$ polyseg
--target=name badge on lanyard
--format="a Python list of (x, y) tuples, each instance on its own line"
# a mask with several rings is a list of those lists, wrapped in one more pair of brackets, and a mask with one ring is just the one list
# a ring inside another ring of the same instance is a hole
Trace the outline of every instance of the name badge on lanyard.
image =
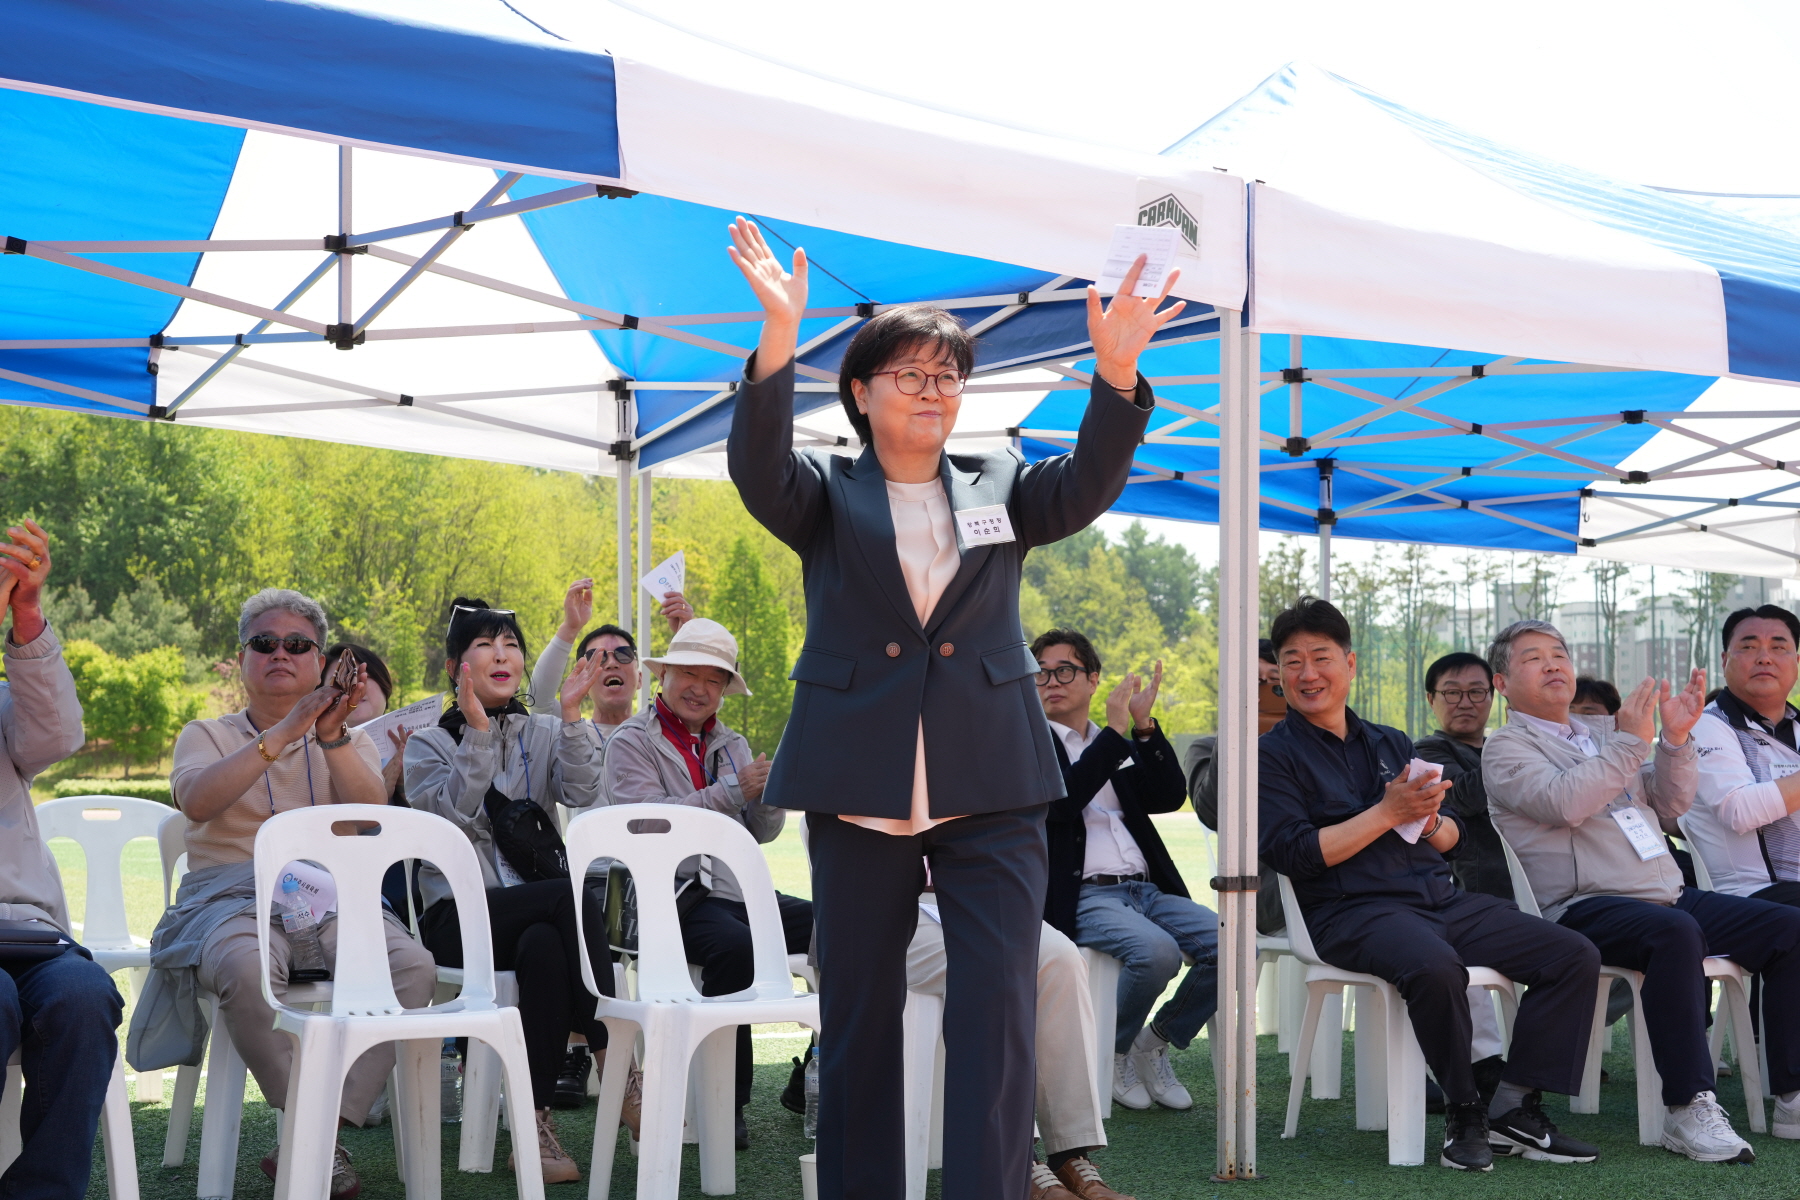
[(1642, 861), (1648, 861), (1669, 853), (1666, 843), (1658, 831), (1645, 820), (1640, 810), (1633, 807), (1614, 810), (1609, 814), (1619, 826)]

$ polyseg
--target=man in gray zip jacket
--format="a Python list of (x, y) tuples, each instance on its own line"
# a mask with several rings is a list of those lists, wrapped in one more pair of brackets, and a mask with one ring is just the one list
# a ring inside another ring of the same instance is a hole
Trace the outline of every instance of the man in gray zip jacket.
[[(0, 1064), (22, 1047), (27, 1101), (20, 1110), (21, 1152), (0, 1179), (0, 1195), (79, 1198), (87, 1192), (96, 1128), (117, 1055), (116, 1033), (124, 1003), (108, 974), (79, 949), (40, 962), (0, 956)], [(59, 871), (37, 824), (29, 787), (34, 776), (82, 748), (85, 738), (75, 682), (40, 608), (41, 589), (51, 567), (47, 534), (32, 521), (8, 530), (11, 544), (0, 543), (0, 616), (10, 606), (13, 623), (4, 643), (5, 682), (0, 684), (0, 824), (0, 919), (51, 927), (73, 939)]]
[[(747, 739), (718, 720), (717, 713), (726, 696), (751, 694), (737, 666), (738, 643), (725, 627), (710, 619), (686, 621), (662, 657), (642, 660), (660, 681), (660, 692), (649, 707), (620, 724), (607, 743), (605, 793), (608, 804), (653, 803), (680, 804), (716, 811), (742, 823), (758, 842), (772, 842), (782, 831), (786, 812), (760, 803), (770, 766), (765, 754), (752, 758)], [(754, 980), (753, 948), (742, 891), (726, 865), (696, 854), (681, 863), (676, 879), (681, 926), (689, 962), (701, 967), (701, 994), (726, 995), (748, 988)], [(806, 953), (812, 936), (812, 902), (777, 893), (788, 953)], [(753, 1076), (749, 1027), (740, 1025), (737, 1038), (736, 1092), (738, 1149), (748, 1148), (747, 1130), (742, 1111), (749, 1100)]]
[(1686, 887), (1661, 835), (1660, 819), (1681, 817), (1693, 803), (1699, 770), (1691, 731), (1702, 713), (1705, 673), (1697, 668), (1680, 694), (1647, 679), (1628, 696), (1616, 717), (1570, 716), (1575, 674), (1563, 635), (1545, 621), (1519, 621), (1500, 632), (1488, 653), (1496, 687), (1509, 703), (1509, 722), (1487, 741), (1481, 766), (1494, 825), (1517, 854), (1543, 915), (1593, 940), (1605, 964), (1644, 972), (1640, 998), (1667, 1111), (1661, 1144), (1698, 1161), (1753, 1162), (1754, 1151), (1733, 1131), (1714, 1094), (1713, 1061), (1707, 1044), (1704, 957), (1723, 954), (1764, 977), (1767, 1049), (1771, 1090), (1777, 1094), (1776, 1136), (1800, 1137), (1800, 909)]

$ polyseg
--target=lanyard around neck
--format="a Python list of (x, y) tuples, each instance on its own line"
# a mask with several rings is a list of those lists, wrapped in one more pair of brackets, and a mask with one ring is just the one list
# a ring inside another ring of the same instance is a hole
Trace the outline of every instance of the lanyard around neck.
[[(314, 790), (310, 759), (310, 749), (307, 742), (308, 735), (303, 735), (301, 742), (303, 757), (305, 761), (309, 796), (309, 806), (316, 805), (316, 796)], [(275, 802), (268, 773), (275, 763), (268, 761), (262, 774), (269, 803), (270, 816), (275, 814)], [(246, 708), (245, 713), (246, 720), (260, 740), (263, 731), (257, 727)]]

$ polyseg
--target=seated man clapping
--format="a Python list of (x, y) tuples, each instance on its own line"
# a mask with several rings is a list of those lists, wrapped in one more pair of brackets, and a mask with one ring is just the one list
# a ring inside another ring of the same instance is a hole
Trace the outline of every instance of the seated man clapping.
[[(124, 1004), (109, 975), (81, 950), (72, 947), (35, 961), (29, 956), (0, 955), (0, 1064), (23, 1046), (25, 1101), (20, 1110), (21, 1153), (0, 1179), (0, 1195), (75, 1199), (87, 1193), (97, 1123), (117, 1054), (116, 1031)], [(79, 750), (85, 741), (76, 685), (40, 607), (41, 590), (51, 567), (47, 533), (29, 520), (7, 531), (11, 541), (0, 545), (0, 616), (10, 607), (13, 620), (4, 644), (5, 682), (0, 682), (0, 821), (10, 833), (0, 843), (0, 917), (73, 937), (58, 868), (39, 832), (29, 788), (32, 777)]]
[[(293, 590), (265, 589), (245, 601), (239, 619), (239, 665), (247, 703), (245, 710), (187, 724), (175, 747), (170, 789), (187, 822), (185, 840), (190, 870), (152, 937), (153, 982), (193, 1001), (193, 984), (219, 997), (222, 1026), (212, 1036), (229, 1036), (273, 1108), (285, 1107), (293, 1049), (290, 1037), (274, 1029), (274, 1013), (263, 997), (257, 927), (272, 917), (254, 910), (253, 851), (258, 830), (275, 813), (321, 804), (385, 804), (387, 799), (377, 748), (365, 730), (349, 728), (351, 697), (367, 678), (363, 667), (349, 693), (322, 682), (327, 617), (318, 602)], [(424, 1007), (435, 990), (435, 961), (390, 910), (385, 925), (388, 962), (398, 1000), (406, 1007)], [(390, 1043), (366, 1052), (347, 1072), (339, 1111), (342, 1123), (361, 1126), (394, 1065), (394, 1049)], [(270, 982), (278, 998), (286, 993), (291, 956), (282, 923), (271, 921)], [(360, 1182), (341, 1143), (331, 1182), (332, 1200), (346, 1200), (360, 1192)], [(151, 1035), (144, 1023), (164, 1009), (142, 1001), (133, 1013), (132, 1046)], [(328, 967), (334, 965), (338, 922), (328, 913), (318, 931)], [(278, 1149), (272, 1147), (260, 1167), (274, 1179)], [(167, 972), (192, 972), (185, 987), (166, 977)], [(132, 1059), (139, 1069), (175, 1065)]]

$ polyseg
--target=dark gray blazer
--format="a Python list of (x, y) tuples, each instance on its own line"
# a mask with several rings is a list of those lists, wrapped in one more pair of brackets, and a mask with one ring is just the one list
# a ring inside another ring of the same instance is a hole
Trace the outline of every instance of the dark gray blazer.
[(1019, 610), (1021, 568), (1026, 552), (1084, 529), (1120, 496), (1152, 408), (1152, 391), (1140, 375), (1135, 403), (1097, 381), (1073, 452), (1028, 465), (1015, 450), (943, 456), (942, 478), (951, 511), (1005, 504), (1017, 541), (962, 548), (960, 567), (923, 627), (916, 617), (896, 551), (885, 479), (871, 447), (857, 459), (792, 447), (793, 375), (791, 364), (758, 384), (740, 384), (728, 446), (729, 472), (749, 513), (801, 556), (807, 603), (807, 635), (791, 676), (797, 683), (791, 715), (774, 761), (763, 802), (790, 809), (904, 820), (910, 813), (917, 730), (923, 718), (932, 817), (1006, 811), (1063, 797), (1062, 775), (1033, 680), (1037, 667), (1023, 636)]

